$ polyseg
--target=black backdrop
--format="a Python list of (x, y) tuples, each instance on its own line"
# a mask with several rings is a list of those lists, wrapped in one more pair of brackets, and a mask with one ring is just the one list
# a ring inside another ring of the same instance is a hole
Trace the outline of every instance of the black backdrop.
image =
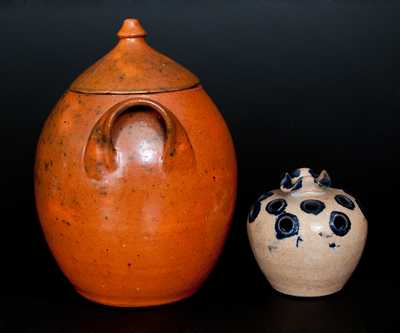
[[(312, 324), (301, 320), (314, 314), (330, 324), (323, 329), (362, 330), (389, 329), (397, 315), (391, 304), (400, 294), (397, 284), (398, 246), (397, 204), (400, 179), (398, 175), (400, 67), (400, 5), (397, 1), (313, 0), (149, 1), (1, 0), (0, 5), (1, 48), (0, 53), (1, 134), (2, 140), (1, 163), (2, 214), (1, 219), (1, 288), (3, 315), (24, 309), (41, 317), (109, 317), (113, 325), (135, 325), (144, 331), (170, 328), (198, 332), (212, 328), (242, 331), (249, 325), (254, 328), (277, 327), (292, 318), (299, 328)], [(229, 238), (219, 264), (201, 291), (190, 300), (170, 306), (148, 310), (114, 310), (94, 305), (77, 296), (59, 270), (47, 249), (36, 216), (33, 193), (33, 167), (36, 142), (42, 126), (53, 105), (76, 76), (114, 45), (116, 32), (125, 17), (138, 17), (148, 32), (148, 42), (197, 74), (225, 118), (235, 141), (239, 167), (239, 188), (236, 212)], [(247, 241), (245, 223), (248, 207), (260, 192), (276, 188), (282, 171), (308, 165), (318, 170), (325, 168), (330, 172), (335, 187), (343, 188), (363, 202), (369, 222), (368, 244), (358, 269), (342, 293), (327, 298), (307, 301), (284, 297), (272, 291), (254, 261)]]

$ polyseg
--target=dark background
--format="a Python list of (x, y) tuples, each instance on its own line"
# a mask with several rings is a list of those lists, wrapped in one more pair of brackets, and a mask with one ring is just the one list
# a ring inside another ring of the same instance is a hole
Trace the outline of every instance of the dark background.
[[(1, 331), (98, 332), (203, 332), (218, 331), (363, 332), (392, 331), (398, 316), (396, 307), (400, 294), (396, 267), (399, 263), (398, 246), (399, 155), (400, 33), (400, 5), (398, 1), (313, 0), (225, 1), (108, 1), (42, 0), (0, 1), (0, 24), (1, 164), (2, 213), (1, 220), (0, 327)], [(239, 168), (239, 188), (236, 212), (229, 238), (218, 265), (202, 289), (191, 299), (173, 305), (143, 310), (107, 308), (87, 302), (77, 295), (57, 267), (47, 248), (37, 220), (33, 192), (33, 165), (36, 144), (42, 125), (55, 103), (76, 76), (111, 48), (116, 41), (115, 34), (125, 17), (138, 17), (149, 34), (147, 41), (198, 75), (207, 91), (219, 107), (232, 133), (236, 146)], [(328, 169), (334, 185), (352, 194), (363, 204), (369, 223), (368, 244), (357, 270), (343, 291), (333, 296), (307, 300), (283, 296), (272, 290), (255, 263), (248, 244), (245, 226), (247, 210), (259, 193), (278, 187), (281, 172), (301, 166)]]

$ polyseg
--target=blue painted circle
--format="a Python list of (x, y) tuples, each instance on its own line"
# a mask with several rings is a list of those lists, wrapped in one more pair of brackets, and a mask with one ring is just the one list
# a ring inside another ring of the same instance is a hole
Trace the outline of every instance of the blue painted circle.
[(325, 208), (326, 207), (324, 203), (323, 202), (319, 200), (309, 199), (310, 200), (305, 200), (301, 202), (300, 207), (303, 211), (309, 214), (312, 214), (317, 215), (322, 212)]
[(335, 211), (333, 211), (330, 216), (330, 219), (329, 224), (332, 231), (335, 235), (342, 237), (344, 236), (350, 231), (351, 227), (351, 222), (347, 215), (341, 212)]
[(297, 216), (289, 213), (280, 214), (276, 221), (275, 226), (276, 235), (277, 239), (282, 239), (286, 238), (291, 237), (298, 234), (299, 230), (299, 222)]
[(355, 206), (354, 202), (347, 196), (339, 194), (340, 195), (336, 195), (335, 198), (336, 202), (342, 206), (351, 210), (354, 210)]
[(266, 207), (266, 211), (271, 214), (276, 215), (278, 215), (284, 211), (284, 210), (287, 206), (287, 202), (283, 199), (276, 199), (269, 202)]
[(261, 207), (261, 201), (262, 201), (275, 194), (271, 191), (269, 191), (259, 196), (256, 201), (252, 206), (250, 209), (248, 217), (249, 224), (250, 223), (254, 222), (258, 215), (260, 211)]
[(261, 205), (260, 201), (256, 201), (250, 209), (248, 217), (249, 224), (250, 223), (254, 222), (258, 215), (260, 211)]

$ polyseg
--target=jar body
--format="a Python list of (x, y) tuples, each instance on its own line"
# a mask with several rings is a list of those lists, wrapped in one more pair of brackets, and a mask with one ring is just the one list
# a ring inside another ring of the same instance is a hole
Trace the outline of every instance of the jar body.
[(38, 212), (47, 242), (61, 269), (80, 294), (96, 302), (118, 306), (147, 306), (172, 302), (190, 296), (199, 288), (214, 266), (221, 251), (229, 228), (236, 196), (236, 163), (233, 145), (228, 129), (214, 104), (201, 87), (196, 87), (180, 91), (149, 94), (135, 94), (134, 97), (158, 103), (170, 111), (184, 134), (181, 142), (177, 141), (177, 153), (167, 161), (161, 157), (169, 132), (156, 114), (128, 109), (115, 120), (111, 135), (116, 155), (116, 167), (111, 171), (103, 170), (95, 177), (97, 164), (91, 174), (86, 159), (89, 138), (96, 132), (96, 124), (115, 105), (130, 99), (134, 95), (84, 94), (68, 91), (58, 103), (46, 123), (39, 141), (35, 169), (35, 190)]
[(342, 190), (331, 188), (325, 184), (319, 185), (319, 179), (309, 173), (308, 168), (297, 169), (300, 175), (294, 178), (292, 189), (287, 190), (283, 187), (265, 194), (257, 201), (250, 212), (247, 225), (248, 236), (253, 253), (260, 268), (274, 289), (286, 294), (295, 296), (312, 297), (328, 295), (341, 290), (354, 271), (361, 257), (366, 242), (368, 225), (367, 221), (355, 199)]

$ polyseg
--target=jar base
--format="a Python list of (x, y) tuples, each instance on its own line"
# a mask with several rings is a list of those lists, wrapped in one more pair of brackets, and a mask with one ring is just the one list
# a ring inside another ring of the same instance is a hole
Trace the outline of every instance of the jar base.
[(291, 296), (300, 297), (321, 297), (330, 295), (339, 292), (343, 287), (343, 285), (327, 286), (329, 287), (323, 288), (299, 288), (295, 287), (293, 288), (286, 286), (282, 286), (272, 285), (273, 288), (277, 291), (283, 294)]
[(124, 298), (110, 297), (102, 295), (97, 295), (75, 288), (76, 291), (84, 298), (96, 303), (109, 306), (116, 307), (125, 307), (129, 308), (144, 307), (152, 307), (167, 304), (174, 303), (192, 296), (198, 289), (187, 291), (181, 294), (167, 297), (149, 298), (139, 300), (131, 298), (132, 299)]

